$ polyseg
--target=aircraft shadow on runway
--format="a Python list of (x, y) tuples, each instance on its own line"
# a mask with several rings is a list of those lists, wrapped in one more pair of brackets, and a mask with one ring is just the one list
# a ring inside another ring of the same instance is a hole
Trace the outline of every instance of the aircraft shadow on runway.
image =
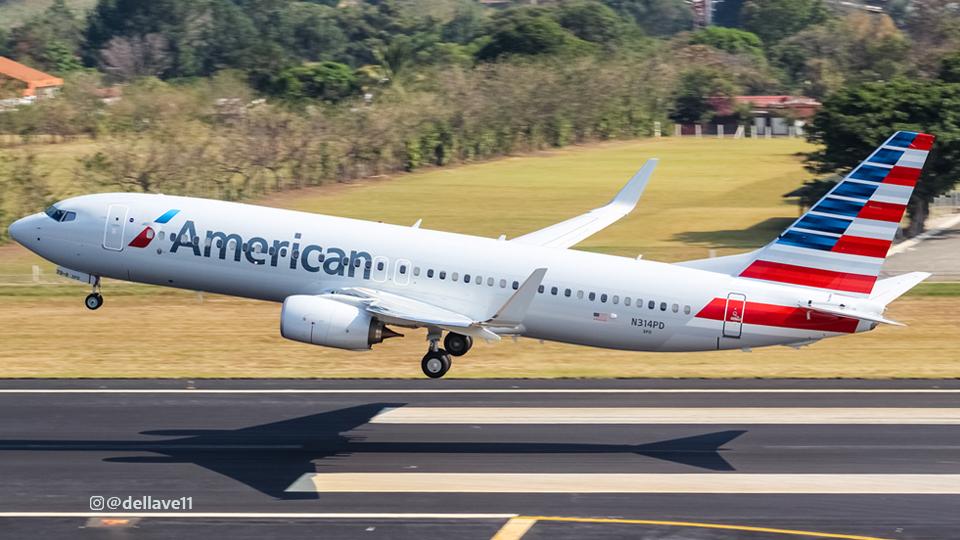
[(316, 463), (322, 459), (359, 453), (526, 454), (606, 454), (631, 453), (713, 471), (731, 471), (735, 468), (720, 454), (724, 445), (746, 432), (741, 430), (730, 430), (637, 445), (621, 444), (492, 442), (370, 442), (343, 434), (364, 425), (386, 408), (397, 408), (404, 404), (373, 403), (233, 430), (186, 429), (143, 431), (141, 435), (179, 437), (161, 441), (23, 440), (0, 441), (0, 450), (136, 452), (151, 452), (160, 456), (109, 457), (103, 461), (114, 463), (190, 463), (216, 472), (272, 497), (284, 499), (318, 498), (316, 493), (288, 493), (285, 489), (305, 473), (316, 472)]

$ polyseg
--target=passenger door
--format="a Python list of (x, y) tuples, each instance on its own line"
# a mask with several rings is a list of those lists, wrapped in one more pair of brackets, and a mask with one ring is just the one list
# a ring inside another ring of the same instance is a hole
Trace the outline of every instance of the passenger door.
[(105, 249), (115, 251), (122, 251), (124, 246), (124, 234), (128, 212), (128, 207), (124, 205), (109, 205), (108, 212), (106, 219), (104, 235), (102, 244)]
[(746, 304), (746, 295), (739, 293), (730, 293), (727, 298), (724, 316), (723, 329), (722, 333), (723, 337), (739, 339), (742, 334), (742, 328), (743, 320)]

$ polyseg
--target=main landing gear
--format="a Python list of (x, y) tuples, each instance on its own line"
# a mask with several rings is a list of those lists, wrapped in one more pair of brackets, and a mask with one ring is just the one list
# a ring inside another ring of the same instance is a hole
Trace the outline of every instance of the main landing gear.
[(422, 360), (421, 367), (424, 374), (431, 378), (439, 378), (444, 376), (450, 368), (452, 363), (452, 356), (461, 356), (467, 353), (472, 346), (473, 342), (471, 337), (449, 332), (444, 339), (444, 349), (439, 347), (441, 331), (432, 329), (428, 332), (429, 349)]
[(85, 306), (90, 310), (98, 310), (103, 304), (103, 299), (100, 290), (100, 279), (98, 276), (93, 286), (93, 291), (85, 299)]

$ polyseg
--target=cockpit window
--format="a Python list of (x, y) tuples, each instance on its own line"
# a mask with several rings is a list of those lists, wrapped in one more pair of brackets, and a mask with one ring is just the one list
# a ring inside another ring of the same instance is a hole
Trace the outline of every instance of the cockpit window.
[(63, 218), (64, 212), (54, 206), (49, 206), (45, 211), (46, 215), (59, 222)]
[(76, 219), (76, 213), (71, 211), (66, 211), (59, 209), (54, 206), (50, 206), (45, 210), (45, 214), (55, 221), (62, 222), (72, 221)]

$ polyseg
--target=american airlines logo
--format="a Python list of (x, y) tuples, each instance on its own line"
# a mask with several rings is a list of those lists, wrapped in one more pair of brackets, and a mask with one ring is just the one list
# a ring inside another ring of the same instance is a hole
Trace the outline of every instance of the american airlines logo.
[(300, 268), (308, 272), (322, 272), (332, 275), (355, 277), (358, 269), (362, 269), (362, 279), (369, 279), (373, 263), (373, 257), (369, 252), (352, 250), (348, 252), (338, 247), (325, 248), (314, 244), (301, 245), (301, 233), (296, 233), (292, 240), (270, 240), (256, 236), (245, 239), (239, 234), (220, 231), (206, 231), (203, 240), (197, 233), (195, 224), (191, 219), (184, 223), (179, 232), (172, 240), (170, 254), (183, 250), (190, 250), (194, 256), (207, 258), (216, 257), (222, 260), (230, 258), (237, 263), (244, 259), (251, 264), (275, 267), (286, 265), (293, 270)]
[[(147, 225), (129, 244), (129, 247), (144, 248), (148, 246), (152, 241), (156, 234), (153, 228)], [(179, 213), (179, 209), (170, 209), (155, 220), (154, 223), (165, 224), (171, 220), (175, 216)]]

